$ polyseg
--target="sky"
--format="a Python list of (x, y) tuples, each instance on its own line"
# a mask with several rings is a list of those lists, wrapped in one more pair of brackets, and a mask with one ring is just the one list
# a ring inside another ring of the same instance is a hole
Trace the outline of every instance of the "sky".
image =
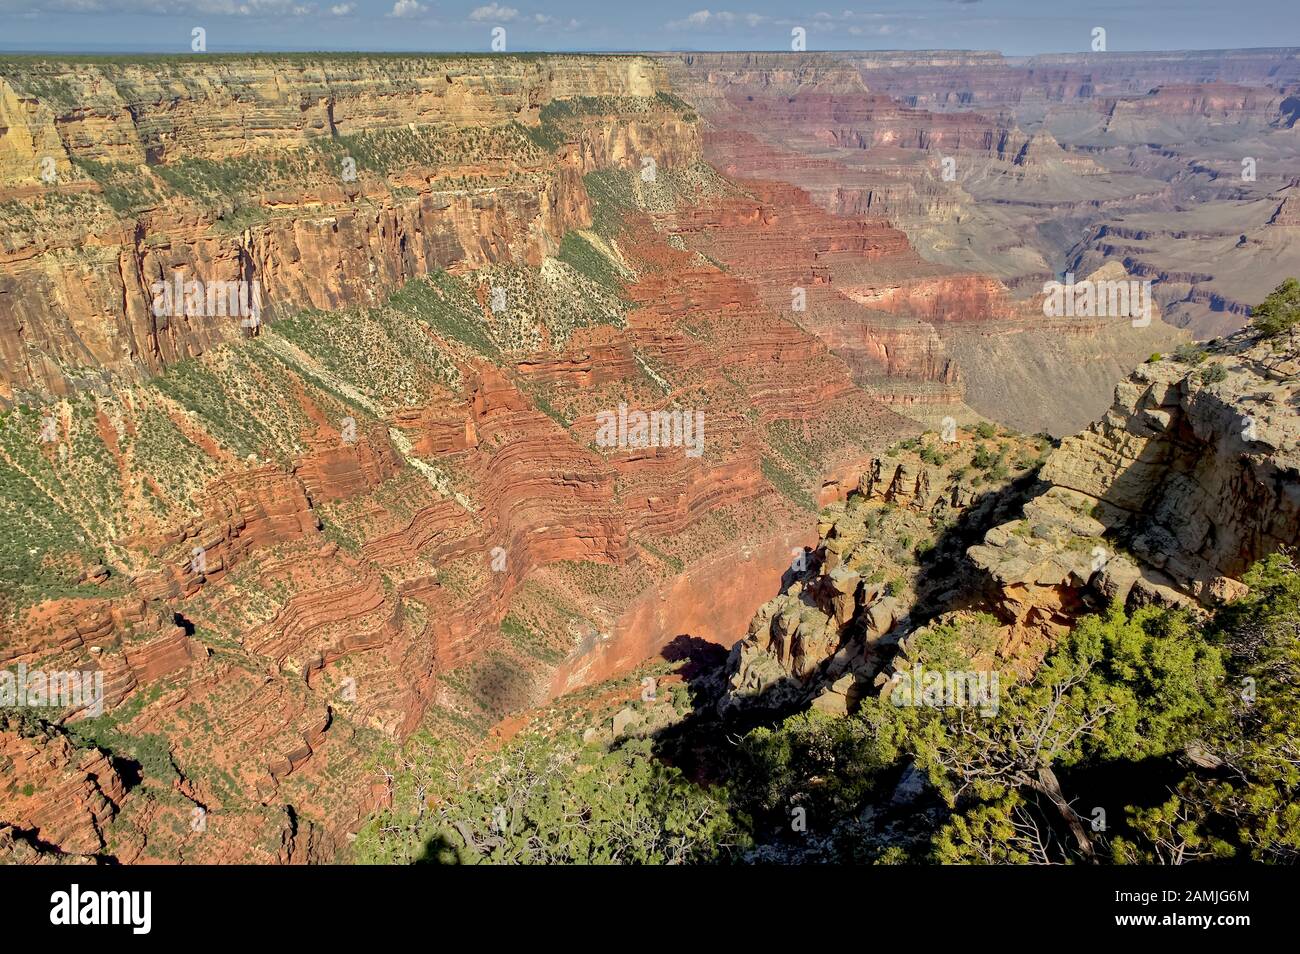
[(1300, 45), (1300, 20), (1294, 0), (993, 0), (897, 0), (853, 7), (769, 0), (737, 0), (728, 7), (703, 6), (701, 0), (519, 0), (455, 2), (451, 0), (0, 0), (0, 50), (83, 52), (191, 52), (193, 29), (204, 30), (207, 52), (269, 50), (459, 51), (492, 53), (493, 29), (502, 28), (506, 51), (790, 50), (793, 29), (803, 28), (808, 50), (951, 49), (999, 50), (1009, 55), (1091, 51), (1094, 27), (1105, 28), (1107, 51), (1203, 49)]

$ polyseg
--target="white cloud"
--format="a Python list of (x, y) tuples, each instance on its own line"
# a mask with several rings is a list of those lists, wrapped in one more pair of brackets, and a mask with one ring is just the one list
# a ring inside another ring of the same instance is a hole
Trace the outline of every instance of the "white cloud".
[[(170, 16), (181, 15), (229, 16), (236, 17), (303, 17), (316, 13), (316, 3), (304, 3), (299, 0), (48, 0), (41, 8), (46, 11), (85, 13), (109, 13)], [(0, 10), (11, 5), (4, 0), (0, 0)]]
[(499, 22), (512, 22), (518, 18), (520, 12), (517, 8), (506, 7), (493, 2), (473, 9), (469, 15), (470, 20), (478, 22), (488, 21)]
[(669, 22), (666, 27), (673, 30), (698, 28), (713, 25), (713, 26), (730, 27), (741, 23), (753, 28), (770, 21), (770, 17), (755, 12), (740, 13), (729, 11), (712, 11), (705, 9), (690, 14), (683, 19)]
[(427, 15), (429, 11), (429, 6), (416, 0), (396, 0), (388, 16), (394, 18), (418, 18)]
[(582, 24), (577, 19), (571, 18), (566, 21), (546, 14), (536, 13), (526, 18), (530, 22), (538, 26), (551, 29), (572, 30), (576, 29)]
[(896, 28), (891, 25), (886, 24), (874, 27), (861, 27), (856, 25), (852, 25), (847, 28), (847, 32), (851, 35), (856, 36), (887, 36), (894, 33)]
[(473, 22), (516, 23), (529, 25), (548, 30), (574, 30), (580, 26), (580, 22), (570, 17), (567, 21), (545, 13), (528, 13), (515, 8), (501, 5), (495, 2), (477, 7), (468, 14), (468, 19)]
[[(360, 15), (360, 4), (354, 0), (252, 0), (42, 0), (40, 12), (89, 13), (112, 13), (169, 16), (193, 15), (243, 17), (304, 17), (314, 15), (329, 17), (350, 17)], [(467, 16), (473, 22), (511, 23), (530, 26), (539, 31), (572, 31), (581, 27), (581, 21), (540, 12), (528, 12), (492, 0), (473, 9)], [(434, 15), (434, 5), (428, 0), (391, 0), (392, 6), (386, 17), (403, 19), (428, 19)], [(32, 0), (0, 0), (0, 12), (37, 13), (31, 9)]]
[[(99, 12), (104, 10), (105, 6), (102, 0), (51, 0), (42, 6), (48, 10), (57, 10), (61, 12)], [(25, 7), (30, 5), (19, 2), (13, 5), (17, 7)], [(0, 7), (7, 8), (10, 4), (2, 4)]]

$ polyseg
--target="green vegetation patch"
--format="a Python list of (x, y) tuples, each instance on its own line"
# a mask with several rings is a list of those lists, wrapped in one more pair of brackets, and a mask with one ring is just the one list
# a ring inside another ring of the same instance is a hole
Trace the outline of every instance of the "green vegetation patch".
[(1273, 338), (1291, 330), (1300, 322), (1300, 282), (1295, 278), (1289, 278), (1280, 284), (1258, 305), (1251, 309), (1251, 327), (1265, 338)]
[(761, 469), (764, 476), (780, 493), (805, 510), (816, 513), (818, 509), (814, 500), (802, 481), (783, 465), (777, 458), (763, 454), (761, 461)]
[(156, 182), (144, 168), (126, 163), (102, 163), (87, 159), (79, 159), (77, 164), (102, 187), (104, 198), (115, 211), (124, 214), (132, 214), (149, 209), (156, 205), (161, 196)]
[(568, 265), (585, 277), (598, 285), (616, 294), (621, 291), (626, 274), (625, 270), (577, 232), (569, 231), (564, 235), (558, 257), (560, 261)]

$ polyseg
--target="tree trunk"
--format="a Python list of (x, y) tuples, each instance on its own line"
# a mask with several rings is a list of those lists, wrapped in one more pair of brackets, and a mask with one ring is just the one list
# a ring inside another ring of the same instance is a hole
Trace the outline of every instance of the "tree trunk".
[(1046, 766), (1039, 769), (1036, 777), (1029, 780), (1030, 787), (1049, 799), (1056, 808), (1070, 830), (1079, 850), (1087, 862), (1097, 864), (1095, 850), (1085, 827), (1064, 796), (1057, 778), (1051, 768)]

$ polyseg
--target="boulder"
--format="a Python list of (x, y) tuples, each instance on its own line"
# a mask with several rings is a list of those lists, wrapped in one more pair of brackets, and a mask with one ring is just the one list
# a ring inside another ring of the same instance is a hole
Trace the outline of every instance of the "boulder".
[(613, 733), (616, 738), (626, 736), (633, 729), (645, 722), (641, 714), (629, 707), (624, 707), (613, 718)]

